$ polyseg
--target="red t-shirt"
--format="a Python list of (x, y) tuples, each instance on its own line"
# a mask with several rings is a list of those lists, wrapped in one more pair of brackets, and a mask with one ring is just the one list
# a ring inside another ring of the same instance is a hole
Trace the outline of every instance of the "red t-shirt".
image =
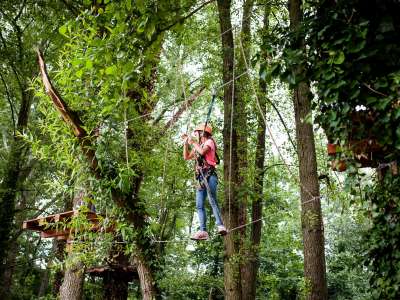
[(211, 166), (215, 167), (217, 163), (216, 156), (216, 145), (214, 141), (212, 139), (208, 139), (205, 143), (200, 146), (203, 147), (208, 146), (209, 148), (209, 149), (204, 155), (204, 157), (207, 163)]

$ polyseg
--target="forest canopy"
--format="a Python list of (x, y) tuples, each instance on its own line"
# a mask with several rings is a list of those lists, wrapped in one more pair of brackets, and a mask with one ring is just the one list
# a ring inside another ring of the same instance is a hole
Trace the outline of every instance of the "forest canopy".
[(400, 39), (399, 0), (323, 0), (204, 0), (200, 1), (104, 0), (5, 0), (0, 3), (0, 239), (0, 299), (310, 299), (400, 299), (399, 254), (399, 137)]

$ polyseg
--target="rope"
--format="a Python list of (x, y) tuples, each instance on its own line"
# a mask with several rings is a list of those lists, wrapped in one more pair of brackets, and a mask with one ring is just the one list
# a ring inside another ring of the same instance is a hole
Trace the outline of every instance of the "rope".
[(261, 221), (266, 218), (268, 217), (266, 216), (261, 218), (260, 218), (245, 224), (238, 226), (233, 228), (228, 231), (228, 234), (233, 231), (246, 227), (254, 223), (260, 222)]
[(127, 108), (125, 108), (124, 113), (124, 132), (125, 146), (126, 164), (127, 170), (129, 167), (129, 163), (128, 146), (128, 130), (127, 113)]
[[(255, 223), (259, 222), (267, 218), (267, 216), (260, 218), (242, 225), (235, 227), (231, 229), (227, 230), (227, 234), (229, 234), (232, 232), (237, 230), (248, 226), (254, 223)], [(186, 242), (191, 240), (193, 239), (187, 238), (186, 239), (180, 240), (152, 240), (152, 242), (157, 243), (179, 243)], [(213, 240), (215, 238), (214, 236)]]
[[(214, 93), (212, 94), (216, 94), (218, 90), (222, 88), (227, 85), (231, 84), (234, 80), (236, 80), (241, 77), (249, 73), (247, 72), (249, 71), (245, 71), (231, 80), (214, 88)], [(161, 110), (171, 107), (174, 108), (179, 104), (186, 102), (186, 104), (189, 100), (188, 98), (187, 100), (177, 101), (172, 104), (173, 105), (168, 105), (164, 106)], [(127, 120), (127, 122), (131, 122), (136, 120), (150, 116), (154, 112), (152, 112), (132, 118)]]
[(239, 37), (239, 42), (245, 65), (249, 78), (250, 83), (257, 102), (257, 106), (260, 111), (260, 113), (268, 131), (270, 137), (280, 157), (288, 171), (288, 172), (292, 177), (296, 179), (296, 180), (300, 186), (311, 198), (311, 199), (300, 203), (303, 205), (312, 202), (321, 198), (321, 196), (315, 196), (301, 183), (299, 179), (290, 169), (290, 168), (281, 152), (279, 147), (276, 142), (275, 138), (265, 116), (262, 111), (258, 96), (258, 94), (255, 88), (251, 77), (250, 76), (250, 72), (246, 57), (245, 56), (241, 37)]
[[(185, 110), (187, 111), (189, 107), (188, 104), (186, 93), (185, 84), (183, 76), (183, 70), (182, 61), (182, 57), (180, 57), (179, 62), (180, 74), (180, 78), (182, 93), (184, 98), (185, 106), (186, 107)], [(191, 114), (192, 110), (190, 110), (188, 116), (187, 121), (186, 132), (188, 132), (190, 124), (191, 118)]]
[[(236, 77), (233, 77), (232, 80), (231, 80), (216, 87), (213, 94), (216, 94), (217, 91), (225, 86), (230, 84), (237, 79), (247, 74), (249, 72), (247, 71), (246, 71)], [(236, 25), (231, 26), (231, 27), (210, 40), (215, 40), (220, 38), (221, 37), (225, 34), (241, 26), (240, 24)], [(133, 120), (144, 118), (152, 114), (153, 113), (148, 113), (143, 115), (127, 120), (127, 122), (135, 121)], [(248, 16), (241, 21), (243, 22), (253, 16), (250, 15)], [(231, 12), (236, 12), (242, 9), (242, 7), (240, 7), (236, 9)], [(174, 103), (175, 108), (177, 104), (187, 101), (186, 100)], [(163, 107), (167, 109), (167, 106)]]
[[(212, 96), (212, 98), (208, 111), (206, 119), (205, 126), (206, 126), (210, 118), (213, 106), (214, 106), (216, 96), (215, 91)], [(204, 129), (203, 132), (204, 134)]]
[[(230, 125), (230, 136), (229, 157), (229, 174), (228, 181), (229, 179), (228, 194), (228, 220), (229, 228), (231, 225), (231, 196), (232, 174), (232, 153), (233, 127), (234, 103), (235, 93), (235, 56), (236, 54), (235, 47), (233, 47), (233, 56), (232, 77), (232, 93), (231, 104)], [(234, 33), (233, 36), (235, 36)]]

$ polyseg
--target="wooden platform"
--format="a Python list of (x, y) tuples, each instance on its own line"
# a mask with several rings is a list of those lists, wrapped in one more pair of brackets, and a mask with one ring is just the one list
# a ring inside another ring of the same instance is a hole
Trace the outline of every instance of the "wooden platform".
[(331, 159), (331, 168), (335, 171), (341, 172), (347, 170), (347, 165), (344, 159), (340, 155), (343, 151), (346, 152), (346, 155), (351, 157), (347, 158), (358, 163), (360, 168), (376, 168), (384, 159), (387, 154), (382, 146), (378, 144), (376, 139), (365, 139), (361, 140), (351, 140), (342, 148), (339, 144), (327, 143), (327, 152)]
[[(74, 216), (77, 216), (80, 212), (76, 210), (72, 210), (74, 211), (69, 211), (55, 214), (43, 217), (39, 217), (34, 219), (24, 221), (22, 228), (25, 230), (31, 230), (39, 232), (42, 238), (54, 238), (66, 240), (71, 237), (72, 229), (68, 225)], [(92, 212), (86, 212), (82, 213), (87, 217), (85, 218), (93, 224), (91, 231), (99, 231), (99, 217), (96, 213)]]
[(87, 272), (90, 276), (99, 277), (104, 277), (111, 273), (118, 277), (126, 279), (126, 280), (131, 281), (135, 279), (138, 279), (138, 275), (137, 271), (135, 267), (131, 265), (126, 266), (126, 265), (113, 264), (111, 265), (107, 265), (94, 267), (86, 269), (86, 274)]

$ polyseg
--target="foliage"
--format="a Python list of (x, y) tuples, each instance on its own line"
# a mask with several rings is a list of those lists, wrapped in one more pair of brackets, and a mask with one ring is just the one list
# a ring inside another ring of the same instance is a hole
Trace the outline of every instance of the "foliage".
[(371, 289), (369, 285), (369, 279), (371, 274), (365, 267), (363, 263), (365, 259), (365, 247), (363, 243), (363, 236), (367, 231), (367, 220), (362, 211), (351, 207), (347, 208), (345, 213), (340, 211), (343, 207), (341, 204), (336, 207), (332, 207), (327, 215), (326, 234), (327, 245), (326, 248), (327, 272), (328, 287), (329, 299), (371, 299)]
[[(381, 148), (376, 157), (379, 163), (398, 160), (400, 140), (398, 130), (400, 111), (398, 105), (398, 98), (400, 66), (398, 42), (400, 24), (395, 12), (400, 8), (398, 1), (356, 1), (318, 1), (308, 17), (308, 42), (310, 46), (309, 57), (310, 66), (309, 70), (311, 78), (316, 81), (318, 96), (315, 106), (320, 113), (315, 119), (324, 129), (330, 141), (346, 145), (352, 140), (368, 139), (377, 142)], [(395, 187), (397, 178), (387, 178), (382, 182), (365, 188), (366, 198), (372, 205), (372, 226), (367, 236), (367, 246), (371, 263), (367, 263), (374, 273), (371, 280), (374, 298), (397, 299), (399, 295), (395, 267), (399, 260), (397, 248), (391, 246), (395, 241), (397, 227), (396, 218), (392, 218), (392, 209), (396, 210), (398, 193)]]
[(373, 290), (373, 299), (398, 299), (400, 292), (400, 272), (398, 267), (400, 251), (398, 250), (400, 225), (398, 216), (400, 204), (399, 199), (400, 192), (399, 188), (400, 180), (398, 176), (392, 176), (389, 171), (381, 182), (374, 187), (370, 187), (367, 194), (368, 199), (372, 204), (370, 215), (372, 222), (371, 227), (365, 237), (365, 244), (367, 244), (368, 257), (365, 261), (365, 265), (371, 268), (373, 272), (371, 279), (371, 283)]
[[(29, 129), (24, 138), (32, 148), (32, 169), (27, 182), (20, 188), (26, 190), (27, 207), (18, 208), (17, 220), (63, 211), (66, 203), (83, 190), (103, 216), (104, 226), (114, 223), (117, 232), (100, 234), (81, 230), (74, 243), (75, 258), (89, 267), (104, 262), (115, 243), (115, 236), (121, 237), (125, 253), (134, 253), (137, 233), (125, 219), (123, 209), (117, 208), (111, 200), (110, 190), (117, 189), (128, 195), (133, 181), (140, 176), (144, 178), (138, 195), (148, 226), (145, 233), (151, 240), (151, 246), (157, 254), (156, 277), (162, 296), (169, 299), (206, 299), (211, 295), (216, 299), (223, 299), (223, 252), (222, 239), (212, 233), (210, 242), (194, 243), (187, 239), (196, 226), (192, 165), (183, 162), (178, 133), (163, 132), (164, 121), (169, 119), (184, 100), (200, 87), (206, 86), (206, 91), (193, 105), (192, 111), (181, 118), (174, 129), (185, 132), (189, 124), (203, 121), (210, 99), (211, 88), (219, 85), (221, 76), (218, 17), (212, 3), (183, 23), (183, 19), (198, 1), (25, 1), (29, 9), (22, 22), (32, 22), (26, 33), (27, 68), (36, 74), (33, 45), (40, 44), (45, 52), (51, 78), (62, 96), (84, 122), (86, 131), (91, 134), (97, 157), (106, 179), (100, 180), (91, 174), (80, 147), (44, 92), (40, 79), (32, 81), (36, 99), (32, 107), (33, 116)], [(267, 147), (268, 165), (265, 170), (264, 220), (257, 294), (260, 299), (301, 299), (308, 290), (303, 278), (302, 250), (298, 202), (297, 181), (275, 157), (274, 145), (269, 138)], [(333, 297), (354, 299), (367, 284), (360, 269), (360, 229), (351, 217), (343, 221), (342, 232), (333, 225), (328, 231), (328, 277)], [(11, 288), (14, 299), (35, 299), (48, 270), (56, 271), (73, 262), (56, 259), (48, 241), (41, 240), (36, 233), (25, 233), (18, 238), (17, 262)], [(291, 131), (293, 117), (286, 85), (274, 78), (278, 70), (273, 66), (259, 75), (271, 85), (269, 96), (281, 112)], [(4, 158), (13, 127), (4, 84), (0, 88), (0, 132), (4, 142), (0, 149), (0, 156)], [(263, 46), (271, 56), (281, 51), (271, 46), (275, 40), (285, 38), (286, 12), (278, 5), (273, 8), (274, 18), (271, 22), (274, 28), (269, 37), (272, 43)], [(292, 147), (282, 135), (284, 130), (274, 114), (268, 113), (268, 119), (291, 168), (297, 164)], [(2, 47), (2, 63), (0, 67), (13, 96), (12, 103), (17, 106), (18, 84), (7, 64), (14, 59), (14, 47), (5, 52)], [(102, 280), (85, 277), (85, 299), (102, 299)], [(249, 161), (254, 159), (253, 147), (256, 127), (254, 99), (248, 95), (253, 110), (249, 116)], [(221, 104), (218, 100), (212, 118), (219, 150), (223, 148), (220, 138), (222, 130)], [(72, 221), (76, 229), (92, 226), (81, 214)], [(140, 299), (140, 289), (136, 281), (130, 285), (130, 298)], [(292, 51), (287, 56), (292, 63), (304, 58)], [(265, 3), (261, 0), (252, 24), (258, 27), (257, 18)], [(333, 64), (336, 68), (346, 63), (340, 53)], [(255, 172), (250, 163), (245, 171), (250, 181)], [(15, 10), (16, 6), (9, 1), (1, 9)], [(326, 216), (340, 219), (338, 211), (328, 212)], [(9, 32), (5, 37), (11, 44), (16, 41)], [(223, 185), (220, 181), (219, 199), (223, 198)], [(45, 299), (54, 299), (48, 287)], [(259, 41), (257, 32), (252, 47), (256, 48)], [(330, 193), (343, 195), (337, 186)], [(369, 240), (378, 243), (378, 236), (370, 235)], [(294, 84), (297, 80), (286, 74), (286, 79)], [(352, 213), (345, 210), (343, 220)], [(327, 159), (321, 155), (322, 164)], [(376, 260), (376, 270), (381, 262)], [(46, 8), (47, 14), (40, 13)], [(51, 275), (50, 286), (54, 279)]]
[[(339, 1), (334, 4), (330, 1), (321, 1), (316, 3), (314, 9), (308, 17), (308, 42), (312, 50), (309, 53), (310, 74), (312, 79), (316, 81), (316, 86), (318, 90), (318, 99), (315, 105), (321, 113), (315, 119), (324, 129), (329, 139), (344, 143), (350, 139), (357, 140), (365, 138), (376, 139), (385, 149), (389, 154), (386, 160), (396, 157), (400, 142), (397, 130), (400, 113), (397, 103), (398, 97), (400, 66), (398, 42), (400, 24), (395, 12), (400, 8), (398, 2), (394, 1)], [(373, 118), (373, 126), (369, 127), (365, 119), (360, 125), (353, 125), (355, 116), (361, 111)]]

